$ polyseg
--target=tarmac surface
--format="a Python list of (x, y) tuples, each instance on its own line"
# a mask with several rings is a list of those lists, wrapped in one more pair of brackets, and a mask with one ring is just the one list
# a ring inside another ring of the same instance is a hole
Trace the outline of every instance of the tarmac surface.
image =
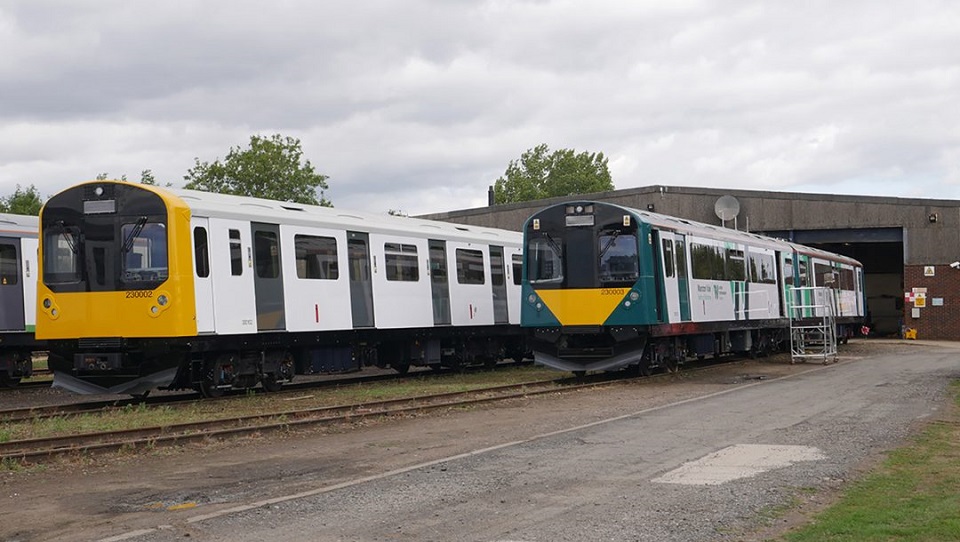
[[(282, 442), (231, 443), (215, 449), (153, 458), (132, 459), (59, 476), (61, 494), (51, 493), (54, 477), (36, 474), (34, 488), (26, 477), (3, 481), (4, 496), (20, 488), (24, 505), (47, 503), (47, 514), (65, 513), (63, 521), (4, 533), (9, 540), (84, 539), (162, 541), (184, 540), (289, 541), (463, 540), (468, 541), (641, 541), (760, 540), (777, 531), (782, 511), (801, 502), (814, 507), (819, 498), (823, 502), (940, 412), (949, 399), (949, 383), (960, 376), (960, 351), (954, 343), (861, 341), (841, 350), (841, 363), (825, 365), (748, 362), (702, 376), (676, 377), (671, 381), (614, 387), (443, 415), (387, 421), (332, 434), (289, 436)], [(86, 476), (86, 504), (70, 499), (82, 493)]]

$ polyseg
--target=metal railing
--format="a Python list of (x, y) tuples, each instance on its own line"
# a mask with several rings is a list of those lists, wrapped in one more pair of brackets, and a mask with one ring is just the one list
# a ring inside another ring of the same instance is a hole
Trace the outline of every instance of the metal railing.
[(825, 287), (794, 287), (787, 292), (787, 310), (790, 322), (791, 334), (791, 358), (793, 362), (805, 361), (809, 358), (819, 358), (825, 364), (838, 361), (836, 325), (835, 321), (837, 305), (835, 290)]

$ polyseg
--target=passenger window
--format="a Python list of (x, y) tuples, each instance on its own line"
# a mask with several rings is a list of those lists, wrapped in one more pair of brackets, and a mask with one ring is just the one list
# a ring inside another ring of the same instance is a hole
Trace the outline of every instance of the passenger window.
[(726, 279), (734, 281), (744, 281), (746, 277), (744, 254), (743, 250), (727, 249), (726, 254), (727, 258), (726, 259)]
[(505, 284), (504, 269), (504, 265), (502, 253), (502, 249), (498, 247), (490, 247), (491, 253), (491, 283), (495, 286), (502, 286)]
[(691, 243), (691, 261), (693, 278), (697, 279), (712, 280), (723, 280), (725, 275), (723, 249), (715, 246)]
[(419, 273), (417, 249), (415, 245), (395, 243), (385, 243), (384, 247), (385, 259), (385, 273), (387, 281), (405, 281), (414, 282), (419, 281)]
[(0, 244), (0, 285), (14, 285), (18, 284), (19, 267), (17, 260), (17, 250), (14, 245), (6, 244)]
[(304, 235), (294, 235), (295, 245), (297, 276), (302, 279), (314, 279), (335, 280), (339, 278), (337, 244), (335, 238)]
[(671, 241), (668, 239), (663, 239), (662, 242), (663, 251), (664, 271), (665, 277), (675, 277), (674, 264), (673, 249)]
[(207, 232), (205, 228), (201, 227), (194, 227), (194, 234), (195, 268), (198, 277), (203, 278), (209, 277), (209, 252)]
[(522, 255), (518, 254), (514, 254), (512, 257), (512, 261), (513, 283), (516, 285), (520, 285), (522, 281)]
[(677, 240), (675, 243), (676, 270), (679, 277), (684, 279), (687, 278), (685, 244), (683, 241)]
[(254, 247), (257, 277), (262, 278), (277, 278), (279, 275), (279, 249), (277, 236), (274, 232), (262, 231), (256, 231), (254, 234)]
[(456, 259), (458, 283), (463, 284), (485, 284), (485, 276), (482, 252), (478, 250), (456, 249)]
[(748, 257), (750, 269), (750, 281), (755, 283), (776, 284), (775, 269), (775, 260), (772, 255), (757, 253), (750, 253)]
[(240, 276), (243, 272), (242, 249), (239, 230), (233, 229), (229, 229), (229, 239), (231, 263), (231, 272), (233, 276)]

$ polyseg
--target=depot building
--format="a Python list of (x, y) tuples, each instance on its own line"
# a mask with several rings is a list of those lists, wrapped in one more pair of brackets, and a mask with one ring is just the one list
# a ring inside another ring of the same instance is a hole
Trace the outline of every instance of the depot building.
[(541, 208), (568, 201), (597, 200), (701, 222), (773, 236), (852, 257), (864, 265), (868, 320), (873, 335), (888, 336), (916, 335), (919, 339), (960, 340), (960, 201), (931, 199), (813, 194), (664, 186), (657, 185), (608, 192), (501, 205), (426, 215), (425, 218), (521, 231), (526, 218)]

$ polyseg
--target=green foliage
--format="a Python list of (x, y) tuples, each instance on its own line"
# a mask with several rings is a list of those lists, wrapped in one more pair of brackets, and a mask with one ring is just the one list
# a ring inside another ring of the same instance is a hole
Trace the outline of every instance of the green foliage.
[(546, 144), (541, 144), (524, 152), (519, 159), (510, 162), (504, 175), (497, 179), (494, 186), (494, 203), (499, 204), (526, 201), (562, 196), (608, 191), (614, 189), (606, 157), (601, 153), (576, 152), (571, 149), (563, 149), (551, 152)]
[(324, 197), (323, 191), (329, 187), (326, 182), (327, 176), (317, 173), (309, 160), (303, 160), (300, 140), (289, 137), (283, 138), (278, 133), (270, 137), (251, 136), (249, 149), (231, 148), (223, 162), (217, 160), (212, 163), (200, 162), (199, 158), (195, 159), (195, 165), (184, 178), (187, 182), (184, 188), (220, 193), (249, 196), (275, 200), (317, 205), (332, 206), (331, 202)]
[[(146, 185), (157, 186), (157, 182), (154, 175), (150, 169), (146, 169), (141, 172), (141, 179), (140, 183)], [(170, 186), (170, 182), (166, 185)]]
[(0, 212), (23, 215), (31, 215), (35, 216), (39, 215), (43, 202), (36, 187), (32, 184), (25, 189), (18, 184), (14, 193), (6, 197), (0, 198)]
[[(146, 169), (141, 172), (140, 184), (155, 186), (159, 186), (159, 185), (151, 169)], [(97, 175), (95, 179), (101, 181), (111, 179), (111, 176), (105, 172)], [(117, 180), (126, 182), (128, 180), (126, 175), (122, 174)], [(163, 186), (169, 187), (174, 186), (169, 181)]]

